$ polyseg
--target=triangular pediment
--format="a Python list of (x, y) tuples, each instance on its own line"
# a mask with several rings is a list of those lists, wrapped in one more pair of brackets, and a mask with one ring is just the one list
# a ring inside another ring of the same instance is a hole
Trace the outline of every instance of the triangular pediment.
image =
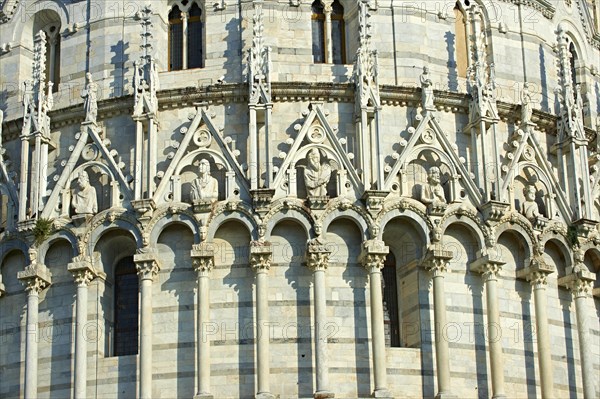
[(121, 168), (125, 165), (119, 161), (119, 156), (115, 149), (109, 150), (110, 141), (100, 136), (101, 130), (95, 123), (84, 123), (76, 137), (77, 141), (74, 146), (68, 147), (71, 152), (69, 159), (61, 162), (63, 169), (56, 174), (53, 180), (57, 183), (51, 188), (51, 192), (42, 212), (42, 218), (69, 217), (69, 203), (71, 183), (80, 172), (94, 170), (98, 178), (106, 181), (99, 181), (90, 177), (92, 185), (100, 185), (103, 191), (99, 193), (100, 203), (104, 202), (105, 206), (100, 205), (99, 209), (119, 206), (133, 198), (133, 193)]
[[(399, 143), (399, 151), (391, 155), (395, 162), (387, 168), (387, 173), (385, 177), (384, 190), (398, 193), (402, 196), (415, 197), (411, 187), (415, 182), (406, 182), (411, 177), (406, 174), (425, 174), (427, 169), (432, 166), (443, 166), (448, 176), (448, 188), (449, 202), (457, 202), (467, 199), (475, 206), (479, 205), (482, 200), (482, 196), (465, 165), (456, 148), (449, 140), (436, 119), (433, 113), (429, 112), (424, 116), (418, 115), (419, 125), (415, 128), (411, 126), (407, 129), (408, 139), (403, 138)], [(410, 166), (420, 162), (422, 166), (422, 170), (407, 171)], [(426, 179), (422, 176), (421, 181)], [(464, 192), (464, 197), (460, 194)]]
[(309, 111), (302, 124), (297, 124), (294, 128), (298, 132), (295, 138), (290, 138), (286, 143), (290, 146), (288, 152), (280, 153), (280, 164), (273, 183), (275, 190), (275, 198), (287, 196), (303, 196), (302, 176), (297, 173), (296, 169), (306, 169), (308, 153), (314, 149), (318, 149), (320, 156), (320, 161), (336, 172), (336, 180), (330, 180), (328, 192), (328, 196), (343, 196), (351, 191), (360, 196), (364, 189), (359, 176), (351, 161), (353, 154), (347, 152), (344, 146), (346, 139), (338, 136), (337, 131), (329, 122), (325, 111), (320, 103), (314, 103), (309, 107)]
[(211, 170), (217, 170), (223, 172), (217, 178), (220, 187), (225, 194), (220, 196), (219, 200), (239, 199), (250, 200), (249, 183), (237, 158), (240, 154), (238, 150), (232, 148), (230, 139), (222, 136), (221, 132), (215, 125), (207, 109), (203, 107), (199, 107), (189, 125), (180, 130), (183, 134), (183, 138), (177, 144), (177, 149), (165, 172), (159, 176), (161, 180), (158, 186), (153, 199), (157, 205), (163, 203), (173, 201), (178, 202), (184, 200), (188, 193), (182, 191), (181, 176), (191, 168), (196, 167), (201, 159), (207, 159), (211, 165)]
[(523, 175), (527, 175), (527, 168), (532, 171), (528, 174), (533, 176), (527, 180), (531, 185), (539, 181), (544, 186), (547, 192), (545, 194), (551, 197), (550, 201), (556, 204), (556, 209), (546, 216), (551, 219), (557, 215), (566, 222), (570, 221), (572, 217), (572, 212), (567, 201), (567, 197), (550, 165), (540, 144), (535, 137), (533, 128), (529, 126), (524, 129), (517, 129), (511, 138), (509, 149), (504, 155), (504, 163), (501, 168), (502, 173), (501, 178), (502, 183), (500, 192), (506, 202), (509, 200), (509, 192), (515, 190), (514, 184), (516, 179)]

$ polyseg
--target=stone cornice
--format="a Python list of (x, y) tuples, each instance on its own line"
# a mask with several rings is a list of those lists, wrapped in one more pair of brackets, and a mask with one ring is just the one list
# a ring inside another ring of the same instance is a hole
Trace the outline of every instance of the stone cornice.
[(556, 10), (554, 6), (550, 2), (546, 0), (499, 0), (505, 3), (508, 3), (518, 5), (523, 5), (534, 9), (542, 14), (546, 18), (550, 20), (553, 18)]
[[(247, 86), (244, 82), (230, 84), (212, 85), (199, 88), (193, 87), (163, 90), (158, 93), (160, 110), (190, 107), (195, 103), (218, 104), (247, 101)], [(298, 101), (354, 102), (354, 86), (349, 83), (272, 82), (272, 99), (277, 102)], [(403, 86), (381, 85), (380, 92), (382, 105), (390, 105), (418, 107), (420, 103), (420, 89), (416, 87)], [(132, 94), (98, 101), (98, 119), (101, 123), (105, 119), (118, 115), (131, 115), (133, 111), (133, 99)], [(81, 103), (54, 110), (49, 113), (52, 130), (69, 125), (77, 125), (84, 121), (85, 117)], [(443, 111), (467, 113), (469, 94), (435, 90), (436, 108)], [(557, 116), (535, 109), (531, 120), (537, 125), (539, 130), (549, 134), (556, 134)], [(8, 142), (17, 139), (21, 133), (22, 117), (4, 121), (3, 128), (3, 141)], [(498, 101), (498, 110), (502, 120), (513, 122), (519, 117), (520, 105)], [(594, 132), (590, 128), (586, 128), (586, 135), (593, 136)]]

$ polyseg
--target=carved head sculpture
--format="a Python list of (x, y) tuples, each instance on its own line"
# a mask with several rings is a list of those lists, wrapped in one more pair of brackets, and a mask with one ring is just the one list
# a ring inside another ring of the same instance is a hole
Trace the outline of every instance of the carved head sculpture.
[(535, 201), (537, 191), (534, 185), (529, 185), (525, 190), (525, 194), (524, 192), (527, 201)]
[(78, 174), (77, 181), (77, 183), (80, 189), (83, 190), (89, 186), (89, 177), (87, 173), (88, 172), (82, 171)]
[(199, 167), (198, 165), (200, 175), (210, 175), (210, 164), (208, 160), (206, 159), (202, 159), (199, 164)]
[(90, 83), (91, 81), (92, 83), (92, 74), (89, 72), (87, 72), (85, 76), (86, 76), (86, 82)]
[(440, 170), (438, 167), (434, 166), (429, 169), (428, 176), (428, 183), (435, 186), (436, 185), (440, 184)]
[(320, 153), (318, 149), (317, 148), (313, 148), (308, 152), (307, 157), (307, 161), (308, 167), (314, 170), (318, 170), (320, 167)]
[(428, 74), (429, 72), (429, 67), (427, 66), (423, 66), (423, 74)]

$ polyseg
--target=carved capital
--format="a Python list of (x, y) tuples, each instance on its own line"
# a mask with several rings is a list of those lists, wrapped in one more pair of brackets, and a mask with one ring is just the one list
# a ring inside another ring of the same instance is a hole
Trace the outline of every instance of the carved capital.
[(493, 280), (497, 280), (497, 277), (502, 268), (502, 266), (506, 263), (498, 259), (494, 259), (489, 256), (491, 255), (484, 255), (470, 264), (470, 270), (481, 274), (483, 279), (485, 282)]
[(584, 265), (576, 265), (570, 273), (563, 277), (559, 278), (558, 284), (570, 290), (574, 298), (586, 297), (593, 292), (593, 283), (595, 280), (595, 275), (587, 270)]
[(272, 259), (272, 247), (269, 242), (261, 241), (252, 241), (250, 245), (250, 264), (253, 269), (258, 273), (270, 270), (271, 263)]
[(543, 288), (547, 285), (547, 275), (548, 275), (555, 271), (552, 267), (547, 265), (541, 256), (535, 256), (531, 261), (529, 266), (521, 270), (517, 271), (517, 277), (529, 281), (534, 289)]
[(78, 260), (67, 264), (68, 271), (72, 273), (75, 282), (77, 286), (87, 286), (91, 280), (93, 280), (97, 275), (91, 264), (88, 260)]
[(160, 267), (158, 263), (157, 256), (156, 252), (152, 249), (147, 247), (143, 247), (145, 248), (138, 249), (138, 253), (134, 255), (134, 261), (140, 280), (153, 280), (160, 270)]
[(26, 291), (30, 294), (33, 293), (38, 294), (51, 285), (51, 276), (49, 271), (45, 265), (37, 263), (33, 263), (26, 267), (25, 270), (18, 272), (17, 276), (24, 286)]
[(448, 269), (448, 265), (449, 261), (453, 258), (452, 252), (448, 251), (442, 249), (441, 245), (436, 245), (428, 249), (426, 254), (421, 263), (421, 266), (427, 270), (434, 278), (442, 276)]
[(203, 242), (199, 244), (194, 244), (191, 251), (192, 265), (194, 269), (198, 274), (199, 277), (207, 277), (214, 266), (214, 247), (212, 243)]
[(308, 247), (306, 255), (306, 262), (308, 267), (313, 271), (326, 270), (328, 266), (329, 257), (332, 252), (327, 247), (320, 239), (317, 238), (309, 241)]
[(386, 257), (389, 253), (389, 247), (381, 240), (374, 239), (363, 242), (360, 257), (359, 255), (359, 260), (368, 272), (372, 272), (381, 270), (384, 266), (385, 261)]

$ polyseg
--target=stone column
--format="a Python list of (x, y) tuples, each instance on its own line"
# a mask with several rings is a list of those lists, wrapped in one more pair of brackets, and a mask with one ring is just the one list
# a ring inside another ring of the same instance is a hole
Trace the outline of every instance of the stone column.
[(257, 328), (256, 332), (257, 352), (257, 399), (271, 399), (276, 397), (270, 391), (269, 375), (270, 373), (270, 353), (269, 346), (270, 342), (269, 329), (268, 298), (268, 275), (270, 268), (272, 253), (271, 243), (258, 241), (252, 241), (250, 248), (250, 264), (256, 273), (256, 310)]
[(86, 391), (87, 375), (87, 343), (84, 336), (85, 326), (87, 322), (87, 310), (88, 284), (96, 275), (89, 261), (83, 261), (79, 260), (68, 264), (68, 269), (72, 274), (77, 285), (76, 306), (75, 333), (75, 365), (74, 370), (75, 374), (74, 391), (74, 395), (75, 399), (83, 399), (87, 397)]
[(134, 260), (140, 281), (140, 319), (139, 334), (140, 338), (139, 349), (139, 394), (141, 399), (151, 399), (152, 395), (152, 287), (154, 279), (160, 269), (157, 259), (157, 254), (150, 249), (146, 247), (138, 250), (138, 253), (134, 256)]
[(332, 5), (333, 1), (326, 0), (328, 1), (324, 3), (324, 12), (325, 16), (324, 27), (324, 33), (326, 45), (325, 52), (325, 63), (333, 63), (333, 59), (332, 38), (331, 34), (332, 30), (331, 18), (332, 10)]
[(585, 265), (580, 264), (569, 274), (559, 280), (559, 284), (566, 287), (571, 290), (575, 302), (581, 364), (584, 393), (584, 398), (589, 399), (596, 398), (594, 383), (597, 377), (594, 368), (592, 354), (590, 347), (588, 320), (588, 307), (586, 304), (586, 298), (592, 291), (592, 284), (595, 279), (594, 274), (588, 271)]
[(188, 53), (187, 55), (188, 47), (188, 34), (187, 36), (188, 30), (188, 13), (184, 11), (181, 13), (182, 25), (182, 69), (188, 69)]
[(38, 315), (39, 295), (43, 290), (49, 286), (51, 282), (50, 273), (45, 265), (37, 263), (33, 259), (31, 264), (17, 274), (18, 278), (23, 284), (27, 293), (26, 331), (25, 354), (25, 362), (24, 399), (30, 399), (37, 398), (38, 352)]
[(504, 386), (504, 378), (503, 371), (504, 367), (501, 336), (497, 291), (497, 276), (505, 262), (498, 260), (491, 259), (489, 255), (484, 255), (470, 264), (470, 270), (481, 274), (485, 284), (487, 317), (488, 343), (488, 348), (490, 355), (490, 360), (492, 383), (493, 398), (506, 398)]
[(211, 243), (203, 243), (193, 245), (191, 252), (193, 267), (197, 274), (197, 302), (196, 306), (197, 312), (197, 388), (198, 390), (193, 399), (212, 399), (213, 395), (210, 392), (210, 341), (205, 329), (210, 320), (210, 297), (209, 293), (210, 273), (214, 266), (214, 249)]
[(335, 397), (334, 393), (329, 390), (328, 365), (327, 341), (326, 332), (326, 289), (325, 272), (328, 266), (328, 260), (331, 252), (318, 238), (309, 241), (306, 259), (307, 266), (313, 271), (314, 291), (314, 305), (315, 325), (314, 330), (316, 366), (316, 390), (314, 394), (314, 399), (331, 398)]
[(546, 292), (547, 280), (547, 275), (553, 272), (553, 269), (544, 262), (540, 255), (533, 258), (529, 266), (517, 272), (517, 277), (527, 279), (533, 288), (535, 307), (536, 330), (537, 335), (538, 358), (540, 373), (542, 398), (547, 399), (554, 398), (553, 385), (553, 376), (548, 326), (547, 307), (547, 296)]
[(360, 257), (361, 262), (369, 274), (370, 288), (370, 303), (371, 331), (375, 388), (372, 396), (378, 398), (392, 398), (391, 394), (387, 389), (387, 384), (386, 379), (387, 375), (385, 341), (383, 300), (382, 295), (382, 281), (381, 270), (384, 266), (386, 256), (389, 252), (389, 247), (385, 246), (384, 242), (380, 240), (370, 240), (363, 243), (362, 251)]
[(443, 331), (447, 323), (446, 318), (446, 309), (444, 285), (444, 273), (447, 271), (448, 263), (453, 257), (452, 252), (443, 250), (441, 245), (437, 244), (429, 248), (421, 265), (431, 274), (433, 281), (434, 309), (435, 340), (436, 362), (436, 368), (438, 387), (437, 399), (456, 398), (451, 392), (450, 381), (448, 341), (443, 337)]

